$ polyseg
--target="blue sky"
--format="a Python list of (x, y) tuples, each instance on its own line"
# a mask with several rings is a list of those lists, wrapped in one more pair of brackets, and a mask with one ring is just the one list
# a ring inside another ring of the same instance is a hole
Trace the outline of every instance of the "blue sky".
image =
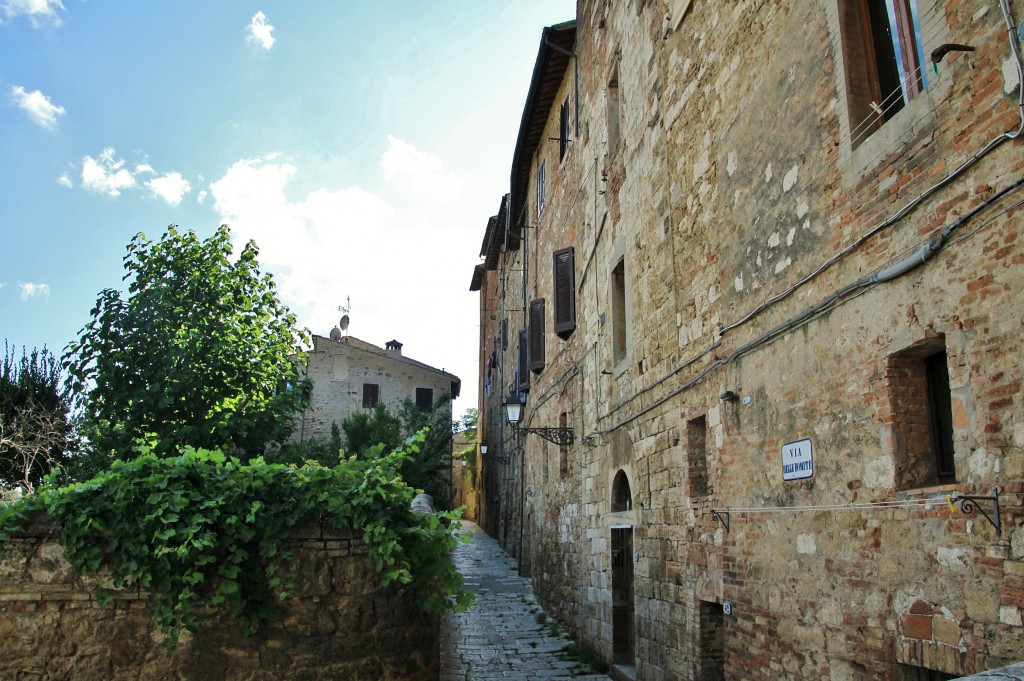
[(350, 295), (351, 335), (381, 345), (394, 337), (405, 344), (405, 355), (457, 374), (463, 379), (463, 395), (454, 406), (458, 415), (476, 403), (478, 297), (467, 290), (486, 223), (507, 190), (511, 157), (542, 27), (574, 18), (573, 0), (390, 2), (323, 1), (273, 2), (166, 0), (0, 0), (0, 335), (16, 346), (47, 347), (59, 355), (85, 323), (101, 289), (122, 287), (124, 247), (139, 230), (157, 238), (172, 223), (205, 235), (227, 222), (237, 241), (257, 240), (262, 268), (275, 274), (282, 297), (311, 331), (327, 336)]

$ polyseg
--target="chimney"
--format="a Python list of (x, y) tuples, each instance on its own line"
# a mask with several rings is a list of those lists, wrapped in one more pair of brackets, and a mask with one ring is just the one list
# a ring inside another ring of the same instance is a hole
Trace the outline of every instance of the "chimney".
[(388, 342), (387, 342), (385, 347), (388, 356), (395, 357), (402, 357), (402, 346), (403, 344), (394, 339)]

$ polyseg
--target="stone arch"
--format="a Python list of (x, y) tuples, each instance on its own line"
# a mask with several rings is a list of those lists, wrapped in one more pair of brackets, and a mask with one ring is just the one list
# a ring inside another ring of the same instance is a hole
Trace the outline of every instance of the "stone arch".
[(611, 487), (611, 512), (631, 511), (633, 507), (633, 501), (629, 479), (625, 471), (620, 469), (615, 475)]

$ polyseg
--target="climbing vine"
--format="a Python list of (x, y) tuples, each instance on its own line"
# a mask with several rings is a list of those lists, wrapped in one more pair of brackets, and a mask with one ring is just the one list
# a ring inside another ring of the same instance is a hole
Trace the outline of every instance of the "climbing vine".
[[(288, 466), (255, 459), (245, 465), (219, 451), (185, 448), (175, 457), (156, 456), (154, 443), (141, 448), (137, 458), (117, 462), (92, 480), (63, 487), (48, 486), (0, 510), (0, 541), (6, 541), (31, 511), (45, 511), (61, 526), (61, 541), (72, 564), (84, 576), (108, 569), (114, 588), (140, 587), (148, 596), (154, 625), (167, 634), (169, 645), (174, 646), (182, 629), (194, 630), (199, 625), (196, 606), (223, 608), (244, 622), (247, 634), (253, 631), (273, 613), (275, 603), (290, 596), (295, 576), (285, 570), (290, 557), (286, 542), (296, 525), (321, 520), (339, 528), (360, 529), (383, 584), (400, 583), (409, 587), (422, 608), (432, 611), (467, 608), (473, 600), (472, 593), (463, 589), (462, 578), (448, 558), (457, 542), (454, 523), (459, 513), (415, 514), (408, 510), (415, 491), (398, 476), (400, 465), (422, 445), (425, 435), (422, 431), (388, 454), (377, 449), (372, 457), (346, 460), (331, 468), (316, 465)], [(98, 592), (97, 600), (110, 602), (110, 593)]]

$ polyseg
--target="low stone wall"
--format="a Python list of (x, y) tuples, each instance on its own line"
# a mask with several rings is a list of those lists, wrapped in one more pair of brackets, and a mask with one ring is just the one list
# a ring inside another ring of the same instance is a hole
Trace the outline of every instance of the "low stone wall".
[(257, 634), (243, 638), (241, 623), (227, 616), (212, 616), (195, 635), (184, 633), (177, 651), (169, 652), (150, 628), (144, 593), (134, 590), (116, 592), (112, 606), (99, 607), (93, 592), (99, 581), (80, 579), (65, 557), (53, 527), (43, 518), (0, 547), (0, 679), (85, 681), (171, 679), (184, 681), (219, 680), (314, 679), (432, 681), (438, 678), (438, 616), (423, 613), (399, 587), (383, 588), (359, 533), (310, 526), (295, 533), (291, 541), (297, 578), (295, 593)]

